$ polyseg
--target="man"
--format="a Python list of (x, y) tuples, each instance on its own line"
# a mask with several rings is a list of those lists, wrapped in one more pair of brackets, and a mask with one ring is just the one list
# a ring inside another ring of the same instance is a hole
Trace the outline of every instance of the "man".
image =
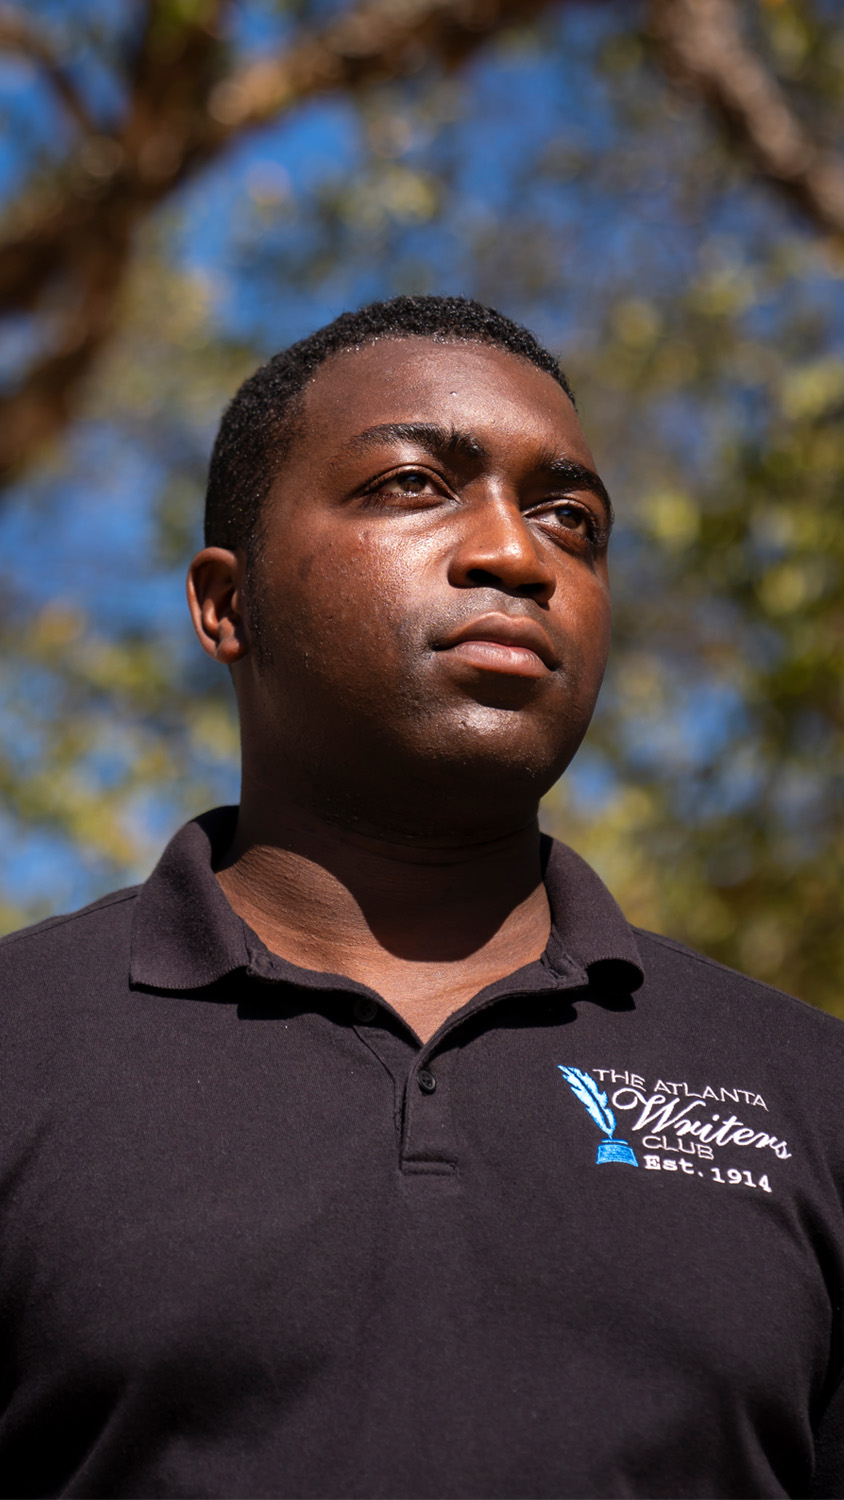
[(631, 930), (601, 882), (574, 853), (539, 837), (536, 804), (575, 754), (592, 712), (608, 653), (610, 505), (555, 360), (500, 314), (459, 299), (400, 298), (345, 317), (271, 361), (243, 386), (224, 417), (210, 472), (206, 545), (191, 565), (188, 594), (201, 645), (233, 674), (244, 739), (241, 807), (203, 816), (177, 834), (148, 883), (5, 940), (0, 950), (4, 1022), (2, 1304), (5, 1329), (0, 1467), (7, 1496), (792, 1496), (844, 1494), (842, 1035), (838, 1022), (666, 940)]

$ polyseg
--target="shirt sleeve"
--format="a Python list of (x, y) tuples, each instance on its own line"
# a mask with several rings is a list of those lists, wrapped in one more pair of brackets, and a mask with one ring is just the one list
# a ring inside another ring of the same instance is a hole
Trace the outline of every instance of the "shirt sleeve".
[(819, 1427), (816, 1439), (816, 1460), (810, 1500), (840, 1500), (844, 1495), (844, 1377), (843, 1375), (827, 1406)]

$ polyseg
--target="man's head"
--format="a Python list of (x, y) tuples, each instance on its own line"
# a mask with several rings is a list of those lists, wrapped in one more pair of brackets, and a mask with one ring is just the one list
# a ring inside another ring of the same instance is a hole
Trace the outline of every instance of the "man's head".
[(208, 546), (192, 564), (190, 589), (197, 632), (208, 654), (233, 667), (243, 729), (245, 783), (307, 803), (323, 814), (419, 836), (444, 828), (523, 819), (568, 763), (588, 725), (603, 672), (610, 633), (606, 557), (610, 508), (556, 361), (528, 333), (497, 314), (460, 299), (400, 299), (347, 317), (267, 365), (243, 387), (224, 418), (209, 485)]
[(495, 310), (463, 297), (401, 296), (343, 314), (329, 324), (272, 357), (242, 384), (222, 416), (210, 463), (205, 512), (205, 545), (241, 549), (252, 560), (260, 535), (263, 502), (302, 423), (305, 389), (319, 367), (334, 355), (385, 339), (422, 337), (439, 342), (484, 342), (528, 360), (557, 380), (573, 402), (573, 395), (556, 359), (527, 330)]

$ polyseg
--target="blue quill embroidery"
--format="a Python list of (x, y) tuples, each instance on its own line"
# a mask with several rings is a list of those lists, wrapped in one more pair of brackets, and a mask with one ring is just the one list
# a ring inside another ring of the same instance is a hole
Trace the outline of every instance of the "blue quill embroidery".
[(585, 1106), (591, 1117), (606, 1136), (613, 1137), (616, 1126), (615, 1116), (608, 1105), (608, 1097), (606, 1092), (600, 1092), (596, 1083), (588, 1073), (582, 1070), (562, 1065), (558, 1065), (573, 1093)]
[(634, 1150), (626, 1141), (615, 1140), (616, 1119), (609, 1106), (607, 1092), (601, 1092), (593, 1077), (584, 1070), (557, 1064), (574, 1095), (582, 1103), (605, 1137), (598, 1145), (596, 1158), (599, 1165), (607, 1162), (624, 1163), (637, 1167), (638, 1163)]

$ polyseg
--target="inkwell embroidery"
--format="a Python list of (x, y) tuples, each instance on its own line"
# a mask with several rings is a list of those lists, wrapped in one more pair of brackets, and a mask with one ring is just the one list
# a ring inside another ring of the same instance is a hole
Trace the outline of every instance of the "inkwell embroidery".
[(634, 1151), (626, 1141), (613, 1139), (616, 1126), (615, 1116), (609, 1106), (607, 1093), (599, 1091), (598, 1085), (588, 1073), (582, 1070), (558, 1064), (560, 1070), (574, 1095), (582, 1103), (605, 1137), (597, 1146), (597, 1164), (614, 1161), (639, 1166)]

